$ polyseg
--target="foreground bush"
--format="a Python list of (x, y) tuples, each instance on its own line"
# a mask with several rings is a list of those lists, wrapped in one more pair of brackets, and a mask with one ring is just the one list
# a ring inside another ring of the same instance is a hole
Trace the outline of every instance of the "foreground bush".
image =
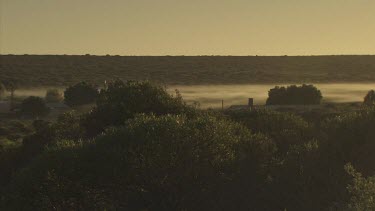
[(375, 132), (374, 128), (375, 122), (375, 108), (365, 108), (359, 111), (348, 113), (326, 121), (323, 125), (323, 130), (326, 134), (326, 140), (323, 144), (327, 150), (327, 156), (329, 156), (329, 161), (335, 161), (337, 166), (342, 166), (348, 163), (352, 163), (358, 170), (366, 175), (375, 175), (375, 168), (372, 161), (375, 159)]
[(286, 153), (292, 145), (302, 144), (309, 141), (313, 138), (312, 132), (307, 122), (300, 117), (292, 114), (277, 112), (269, 110), (246, 110), (242, 111), (230, 111), (225, 113), (234, 120), (243, 124), (252, 131), (261, 133), (266, 134), (274, 140), (278, 147), (279, 152)]
[[(225, 207), (229, 208), (234, 205), (243, 207), (255, 202), (256, 194), (252, 200), (246, 196), (235, 197), (231, 188), (237, 186), (236, 191), (245, 192), (251, 191), (255, 193), (264, 181), (260, 179), (269, 163), (275, 149), (273, 143), (265, 137), (260, 135), (254, 135), (238, 124), (208, 116), (189, 119), (183, 116), (163, 116), (159, 117), (141, 115), (127, 122), (125, 126), (110, 129), (94, 141), (86, 143), (66, 141), (62, 141), (51, 147), (37, 159), (27, 168), (19, 172), (11, 184), (2, 202), (3, 208), (16, 210), (28, 208), (35, 209), (82, 210), (95, 209), (162, 210), (211, 210)], [(248, 175), (245, 184), (242, 175)]]
[[(277, 151), (272, 159), (276, 159), (278, 165), (273, 165), (269, 180), (270, 183), (257, 192), (257, 196), (262, 194), (263, 203), (259, 203), (256, 210), (318, 210), (323, 207), (326, 208), (331, 206), (332, 200), (331, 192), (326, 191), (330, 188), (326, 183), (326, 171), (320, 159), (320, 151), (319, 144), (314, 135), (312, 127), (304, 120), (300, 117), (292, 114), (277, 112), (270, 110), (248, 110), (244, 111), (230, 111), (226, 113), (230, 118), (242, 124), (252, 131), (256, 132), (260, 132), (270, 137), (275, 143), (277, 147)], [(341, 186), (345, 189), (345, 183)], [(255, 194), (245, 194), (251, 196)], [(241, 182), (242, 185), (246, 182)]]
[(270, 90), (268, 94), (269, 96), (266, 102), (267, 105), (307, 105), (320, 104), (322, 99), (322, 95), (320, 91), (315, 87), (316, 86), (303, 84), (304, 85), (300, 86), (292, 85), (285, 88), (286, 87), (280, 87), (276, 86), (276, 87)]
[(111, 126), (122, 125), (128, 119), (132, 118), (139, 113), (152, 113), (157, 115), (170, 114), (177, 114), (186, 113), (190, 110), (179, 95), (175, 97), (171, 96), (164, 88), (146, 81), (145, 82), (129, 81), (125, 82), (119, 80), (109, 83), (107, 88), (102, 90), (98, 99), (96, 107), (92, 111), (83, 121), (83, 125), (86, 129), (88, 136), (94, 136), (104, 131), (106, 127)]
[[(22, 147), (0, 149), (0, 210), (348, 210), (373, 210), (375, 168), (373, 164), (375, 147), (375, 107), (365, 107), (357, 112), (346, 113), (308, 123), (297, 115), (264, 110), (229, 111), (222, 113), (218, 111), (198, 111), (186, 106), (179, 95), (175, 97), (168, 94), (165, 89), (147, 82), (115, 81), (101, 92), (96, 108), (86, 116), (73, 111), (61, 115), (56, 122), (34, 121), (35, 133), (24, 138)], [(348, 165), (344, 168), (347, 162), (353, 163), (358, 171)], [(9, 130), (1, 130), (6, 135)]]
[(361, 173), (357, 172), (351, 164), (347, 164), (345, 167), (346, 172), (353, 178), (351, 183), (347, 187), (350, 194), (350, 199), (348, 203), (348, 210), (352, 211), (375, 210), (375, 176), (369, 177), (367, 178), (363, 177)]

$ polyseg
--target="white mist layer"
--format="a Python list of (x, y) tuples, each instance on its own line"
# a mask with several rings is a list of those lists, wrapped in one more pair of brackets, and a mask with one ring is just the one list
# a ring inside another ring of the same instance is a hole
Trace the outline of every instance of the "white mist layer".
[[(221, 108), (222, 99), (224, 101), (224, 106), (228, 107), (232, 105), (246, 105), (249, 98), (254, 98), (254, 103), (257, 105), (264, 105), (268, 95), (268, 91), (276, 85), (265, 84), (263, 85), (204, 85), (182, 86), (169, 86), (168, 91), (173, 94), (177, 88), (186, 102), (190, 103), (199, 102), (201, 108)], [(362, 84), (356, 83), (340, 83), (338, 84), (314, 84), (317, 88), (321, 90), (325, 101), (342, 103), (345, 102), (361, 102), (366, 94), (370, 90), (375, 89), (375, 83), (366, 83)], [(46, 93), (47, 88), (41, 88), (37, 89), (20, 89), (15, 92), (16, 96), (37, 96), (44, 97)], [(58, 87), (59, 91), (63, 92), (64, 88)], [(285, 86), (285, 84), (281, 84), (278, 86)]]

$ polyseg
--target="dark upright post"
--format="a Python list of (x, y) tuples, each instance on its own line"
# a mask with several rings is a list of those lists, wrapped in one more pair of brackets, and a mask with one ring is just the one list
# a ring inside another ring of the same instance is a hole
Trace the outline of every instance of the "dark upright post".
[(248, 107), (253, 108), (254, 104), (254, 99), (253, 98), (249, 98), (248, 101)]

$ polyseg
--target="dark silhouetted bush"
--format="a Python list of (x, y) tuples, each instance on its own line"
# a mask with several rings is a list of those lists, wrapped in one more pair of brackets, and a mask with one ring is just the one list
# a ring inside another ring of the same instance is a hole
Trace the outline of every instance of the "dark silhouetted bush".
[(51, 209), (66, 210), (82, 209), (86, 210), (99, 209), (124, 210), (206, 210), (219, 209), (223, 207), (231, 207), (233, 202), (249, 205), (254, 199), (235, 198), (230, 187), (246, 178), (238, 175), (245, 170), (251, 175), (238, 191), (255, 190), (265, 182), (255, 175), (261, 175), (270, 160), (275, 149), (272, 142), (264, 136), (252, 134), (241, 125), (206, 115), (191, 119), (184, 116), (169, 116), (140, 115), (128, 121), (124, 126), (110, 129), (103, 135), (92, 142), (83, 142), (60, 141), (54, 147), (50, 146), (45, 153), (31, 164), (29, 168), (19, 172), (14, 178), (7, 195), (3, 199), (2, 205), (9, 209), (18, 210), (27, 209), (47, 210)]
[(313, 136), (312, 132), (307, 122), (300, 117), (292, 114), (278, 112), (274, 111), (266, 110), (260, 110), (230, 111), (226, 113), (230, 117), (237, 122), (243, 123), (246, 127), (255, 132), (260, 132), (266, 134), (274, 140), (278, 147), (279, 152), (286, 153), (288, 152), (289, 147), (306, 142), (311, 140)]
[(31, 117), (38, 117), (46, 115), (50, 112), (50, 110), (47, 106), (45, 102), (42, 98), (38, 97), (31, 96), (23, 100), (20, 106), (20, 113), (23, 115)]
[(93, 85), (86, 82), (81, 82), (73, 86), (68, 87), (65, 91), (64, 94), (64, 100), (67, 105), (72, 106), (76, 106), (94, 103), (98, 96), (98, 89)]
[(360, 111), (352, 112), (330, 119), (324, 122), (323, 126), (323, 130), (326, 135), (327, 140), (323, 142), (328, 151), (327, 153), (330, 157), (329, 160), (338, 162), (338, 166), (342, 166), (349, 162), (353, 164), (358, 170), (366, 175), (375, 175), (375, 167), (373, 164), (373, 160), (375, 160), (375, 132), (374, 128), (375, 122), (375, 108), (371, 107), (369, 108), (364, 108)]
[(370, 106), (375, 105), (375, 92), (374, 90), (370, 90), (367, 94), (364, 99), (364, 104), (368, 106)]
[(363, 177), (361, 173), (357, 172), (351, 164), (348, 164), (344, 166), (346, 171), (352, 178), (352, 183), (349, 184), (347, 188), (350, 194), (350, 200), (348, 201), (347, 210), (351, 211), (374, 210), (375, 210), (375, 200), (374, 202), (375, 194), (375, 176), (369, 177), (367, 178)]
[(286, 87), (280, 87), (276, 86), (276, 87), (270, 90), (268, 94), (269, 96), (266, 102), (267, 105), (307, 105), (320, 104), (322, 99), (322, 95), (320, 91), (315, 87), (312, 85), (308, 85), (304, 84), (301, 86), (292, 85), (285, 88)]
[(47, 144), (52, 143), (56, 141), (56, 132), (52, 126), (52, 125), (54, 125), (47, 121), (43, 120), (35, 120), (33, 123), (33, 128), (34, 126), (35, 133), (25, 137), (23, 140), (23, 147), (29, 154), (33, 154), (35, 155), (42, 151)]
[(128, 118), (133, 118), (135, 114), (142, 113), (152, 113), (157, 115), (186, 113), (192, 109), (186, 106), (180, 95), (175, 97), (171, 96), (164, 88), (146, 81), (145, 82), (129, 81), (125, 82), (117, 80), (108, 84), (107, 88), (102, 90), (98, 98), (96, 107), (86, 117), (83, 121), (83, 124), (89, 136), (97, 135), (103, 131), (105, 127), (110, 126), (122, 125)]
[(81, 115), (74, 111), (70, 111), (65, 113), (58, 116), (57, 120), (53, 126), (54, 131), (55, 129), (56, 138), (62, 140), (66, 139), (67, 140), (78, 140), (84, 137), (85, 132), (80, 123), (81, 119)]

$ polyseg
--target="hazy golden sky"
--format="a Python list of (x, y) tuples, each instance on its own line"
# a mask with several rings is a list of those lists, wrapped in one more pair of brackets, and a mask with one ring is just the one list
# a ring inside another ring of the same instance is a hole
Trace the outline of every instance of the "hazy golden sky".
[(375, 54), (375, 0), (1, 0), (1, 42), (0, 50), (2, 54), (109, 54), (132, 55), (293, 55), (350, 54)]

